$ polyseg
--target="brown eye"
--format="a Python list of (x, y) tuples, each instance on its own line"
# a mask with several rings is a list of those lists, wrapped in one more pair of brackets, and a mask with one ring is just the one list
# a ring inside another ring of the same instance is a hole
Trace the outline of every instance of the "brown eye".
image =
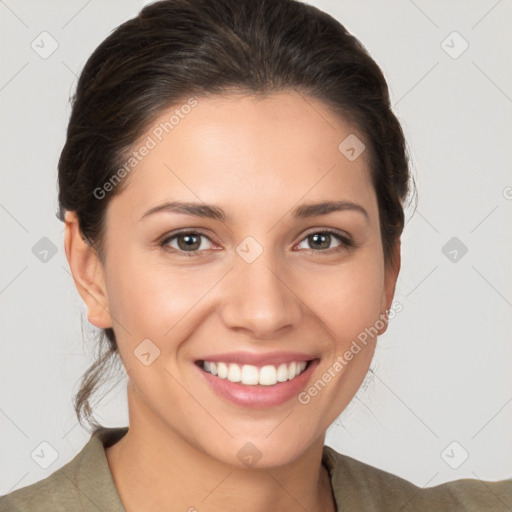
[[(326, 252), (330, 253), (346, 249), (352, 246), (352, 242), (346, 237), (336, 232), (328, 230), (329, 231), (319, 231), (311, 233), (304, 238), (308, 246), (306, 249), (310, 249), (316, 252)], [(330, 247), (333, 242), (339, 242), (334, 247)]]
[(193, 234), (181, 234), (176, 237), (178, 244), (179, 248), (186, 251), (191, 250), (196, 250), (200, 248), (201, 244), (201, 235)]
[(326, 249), (330, 248), (332, 238), (331, 234), (325, 233), (317, 233), (308, 236), (309, 244), (311, 248), (322, 249)]
[[(161, 246), (172, 249), (178, 252), (186, 253), (195, 253), (212, 247), (204, 247), (203, 238), (211, 242), (207, 236), (197, 232), (191, 231), (189, 232), (181, 232), (166, 238), (160, 243)], [(171, 245), (175, 240), (178, 245)], [(191, 255), (193, 254), (186, 254)]]

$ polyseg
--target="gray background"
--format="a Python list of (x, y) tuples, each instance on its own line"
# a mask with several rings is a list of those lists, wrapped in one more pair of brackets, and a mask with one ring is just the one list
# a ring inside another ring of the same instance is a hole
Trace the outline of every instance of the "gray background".
[[(512, 0), (443, 1), (316, 0), (308, 2), (332, 14), (362, 41), (386, 74), (395, 111), (407, 136), (420, 197), (415, 214), (409, 207), (403, 240), (402, 267), (395, 298), (403, 307), (379, 342), (372, 368), (375, 374), (328, 431), (327, 443), (339, 451), (427, 487), (463, 477), (493, 480), (512, 476), (512, 265), (512, 181), (510, 147), (512, 140), (512, 76), (510, 63)], [(131, 0), (80, 0), (56, 1), (0, 0), (1, 74), (0, 80), (1, 136), (1, 173), (0, 206), (1, 240), (0, 294), (1, 314), (0, 495), (44, 478), (75, 456), (90, 437), (77, 423), (71, 401), (81, 376), (92, 360), (94, 327), (88, 324), (84, 307), (72, 280), (63, 249), (63, 224), (55, 218), (57, 165), (70, 110), (68, 100), (76, 84), (77, 76), (91, 52), (117, 25), (136, 14), (144, 2)], [(121, 373), (112, 379), (113, 389), (97, 407), (96, 417), (106, 426), (127, 426), (125, 379)], [(59, 46), (48, 56), (52, 43)]]

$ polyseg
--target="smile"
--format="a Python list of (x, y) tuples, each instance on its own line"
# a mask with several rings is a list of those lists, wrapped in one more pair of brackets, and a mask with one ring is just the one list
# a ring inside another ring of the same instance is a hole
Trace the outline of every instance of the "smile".
[(267, 365), (260, 367), (247, 364), (240, 365), (236, 363), (214, 362), (203, 360), (197, 363), (201, 369), (208, 373), (221, 379), (227, 380), (234, 383), (238, 383), (248, 386), (271, 386), (291, 380), (297, 377), (305, 371), (311, 361), (294, 361), (277, 365)]

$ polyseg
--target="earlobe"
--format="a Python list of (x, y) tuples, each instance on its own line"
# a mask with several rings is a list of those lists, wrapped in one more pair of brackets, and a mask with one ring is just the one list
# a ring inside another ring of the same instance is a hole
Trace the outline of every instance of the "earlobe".
[(64, 242), (66, 255), (76, 287), (87, 308), (88, 321), (99, 328), (105, 328), (112, 327), (112, 320), (109, 312), (103, 267), (97, 255), (96, 250), (85, 241), (80, 230), (78, 220), (74, 212), (67, 211), (65, 215), (65, 231)]

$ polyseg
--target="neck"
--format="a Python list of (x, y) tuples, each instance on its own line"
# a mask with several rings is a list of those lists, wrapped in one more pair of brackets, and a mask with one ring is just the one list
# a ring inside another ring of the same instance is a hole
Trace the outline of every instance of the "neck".
[(217, 460), (192, 445), (156, 418), (146, 409), (143, 414), (132, 413), (138, 408), (129, 407), (130, 413), (130, 429), (121, 440), (106, 449), (106, 455), (118, 493), (127, 512), (148, 512), (156, 510), (199, 512), (206, 509), (210, 512), (217, 512), (229, 510), (243, 510), (247, 512), (256, 512), (276, 510), (283, 512), (302, 510), (314, 512), (336, 512), (328, 471), (321, 463), (324, 437), (320, 438), (296, 459), (287, 465), (267, 469), (234, 467)]

